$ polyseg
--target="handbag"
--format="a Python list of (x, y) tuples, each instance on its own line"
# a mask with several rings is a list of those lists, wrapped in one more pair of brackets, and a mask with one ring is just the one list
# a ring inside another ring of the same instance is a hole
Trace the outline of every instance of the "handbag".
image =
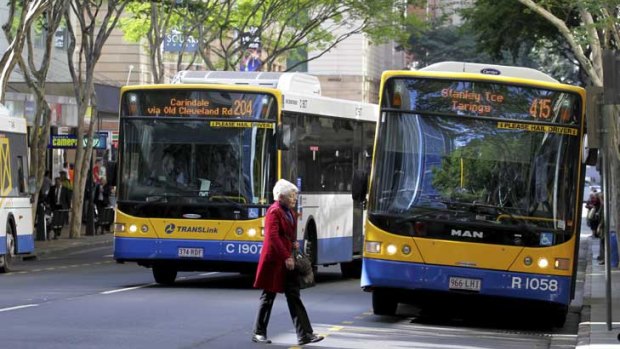
[(296, 271), (299, 285), (301, 290), (303, 289), (315, 286), (315, 281), (313, 268), (312, 263), (308, 255), (304, 253), (298, 249), (294, 249), (293, 256), (294, 256), (295, 266), (294, 270)]

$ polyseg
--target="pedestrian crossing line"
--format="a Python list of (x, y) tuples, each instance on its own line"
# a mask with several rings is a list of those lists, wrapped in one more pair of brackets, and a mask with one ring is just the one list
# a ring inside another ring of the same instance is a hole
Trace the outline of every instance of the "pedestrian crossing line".
[(347, 325), (351, 325), (355, 322), (351, 321), (343, 321), (340, 323)]
[[(297, 346), (292, 346), (287, 349), (302, 349), (303, 347), (304, 346), (295, 345)], [(318, 334), (322, 336), (326, 339), (329, 335), (330, 334), (324, 334), (320, 333)]]
[(331, 332), (339, 331), (345, 328), (342, 326), (333, 326), (329, 328), (328, 327), (328, 331), (333, 331)]

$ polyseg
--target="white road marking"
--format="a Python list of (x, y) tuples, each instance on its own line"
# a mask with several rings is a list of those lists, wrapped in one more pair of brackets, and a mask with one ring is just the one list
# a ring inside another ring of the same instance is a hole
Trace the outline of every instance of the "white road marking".
[(11, 307), (5, 308), (0, 309), (0, 312), (5, 312), (9, 311), (22, 309), (26, 308), (35, 307), (39, 305), (40, 304), (26, 304), (28, 305), (23, 305)]
[(155, 285), (155, 283), (152, 283), (148, 284), (132, 287), (125, 288), (113, 290), (105, 291), (99, 293), (104, 295), (117, 293), (121, 292), (134, 290), (150, 286)]

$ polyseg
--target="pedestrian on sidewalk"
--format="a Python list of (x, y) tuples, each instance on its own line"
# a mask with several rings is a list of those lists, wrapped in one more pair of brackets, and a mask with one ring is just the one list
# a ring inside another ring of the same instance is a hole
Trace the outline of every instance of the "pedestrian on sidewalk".
[(325, 338), (315, 334), (300, 296), (300, 285), (294, 267), (294, 260), (292, 254), (293, 248), (299, 248), (299, 244), (296, 240), (297, 216), (294, 210), (296, 206), (298, 189), (295, 185), (281, 178), (275, 185), (273, 191), (275, 202), (268, 208), (265, 220), (265, 236), (259, 260), (254, 286), (255, 288), (264, 289), (260, 298), (260, 304), (252, 337), (253, 342), (268, 344), (272, 342), (267, 337), (267, 328), (274, 300), (277, 294), (284, 292), (288, 306), (296, 331), (299, 345), (318, 342)]
[(61, 177), (55, 177), (55, 185), (50, 188), (47, 198), (50, 206), (53, 212), (53, 222), (52, 224), (59, 227), (54, 229), (55, 234), (54, 239), (58, 239), (62, 228), (67, 222), (68, 217), (67, 215), (67, 211), (70, 207), (71, 203), (71, 191), (63, 185)]
[(588, 209), (587, 218), (587, 224), (591, 229), (593, 237), (598, 237), (598, 227), (600, 220), (600, 215), (602, 204), (601, 206), (601, 201), (598, 194), (595, 188), (590, 195), (588, 200), (586, 203), (586, 208)]

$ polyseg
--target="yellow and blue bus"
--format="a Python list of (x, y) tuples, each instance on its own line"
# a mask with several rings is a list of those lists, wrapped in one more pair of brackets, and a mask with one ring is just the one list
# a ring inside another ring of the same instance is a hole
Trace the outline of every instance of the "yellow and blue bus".
[(444, 61), (418, 71), (387, 71), (382, 75), (379, 119), (369, 193), (361, 287), (371, 292), (374, 314), (393, 315), (399, 303), (415, 303), (419, 294), (450, 297), (456, 294), (476, 298), (512, 299), (549, 308), (556, 326), (564, 323), (570, 302), (574, 295), (581, 214), (582, 146), (584, 139), (585, 89), (560, 83), (542, 72), (526, 68)]
[(351, 188), (354, 169), (369, 169), (379, 106), (322, 97), (318, 78), (299, 73), (217, 72), (184, 71), (179, 73), (172, 84), (123, 87), (121, 93), (120, 122), (114, 257), (119, 262), (135, 262), (151, 269), (157, 283), (173, 283), (179, 271), (228, 271), (254, 273), (261, 249), (266, 208), (273, 202), (272, 188), (278, 178), (285, 178), (300, 187), (298, 238), (316, 265), (341, 264), (343, 273), (349, 277), (361, 274), (363, 215), (362, 201), (352, 199)]

